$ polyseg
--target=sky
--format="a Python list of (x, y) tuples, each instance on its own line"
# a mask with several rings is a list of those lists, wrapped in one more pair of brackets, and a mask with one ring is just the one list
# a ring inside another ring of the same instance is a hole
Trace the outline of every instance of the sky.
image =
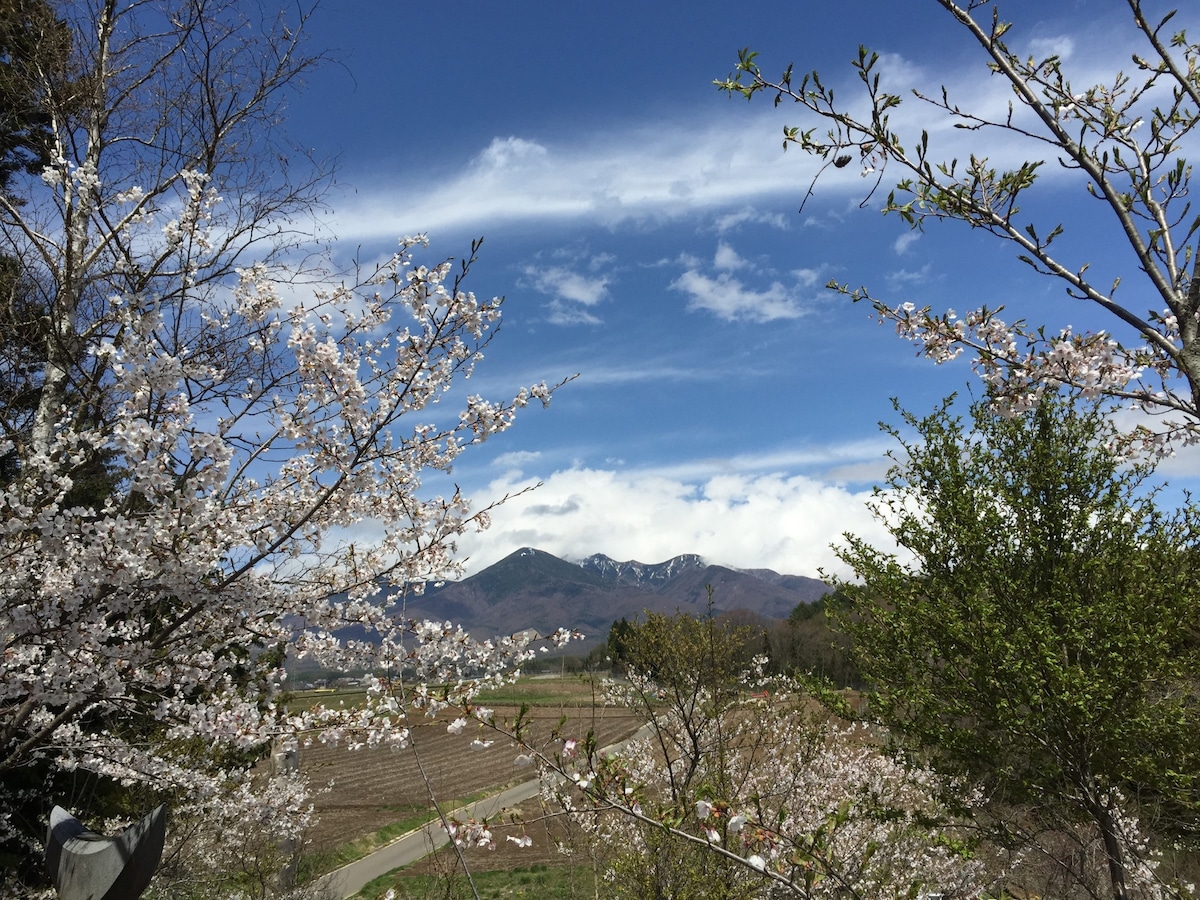
[[(781, 148), (782, 129), (805, 121), (793, 107), (726, 97), (711, 82), (732, 72), (740, 47), (754, 48), (766, 73), (816, 70), (852, 106), (862, 99), (850, 64), (862, 43), (880, 53), (887, 84), (936, 90), (944, 83), (961, 104), (1003, 110), (1007, 88), (988, 75), (978, 48), (932, 0), (820, 3), (475, 2), (410, 4), (323, 0), (310, 25), (312, 47), (335, 60), (310, 75), (290, 104), (288, 130), (297, 143), (338, 164), (324, 219), (336, 261), (389, 256), (401, 234), (428, 233), (430, 261), (465, 254), (473, 237), (485, 240), (468, 285), (477, 295), (505, 295), (503, 325), (469, 387), (487, 397), (511, 397), (520, 385), (578, 375), (546, 408), (527, 409), (511, 430), (463, 454), (453, 479), (481, 505), (536, 483), (542, 486), (496, 509), (491, 529), (459, 544), (471, 573), (526, 545), (574, 560), (595, 553), (651, 563), (694, 552), (714, 563), (806, 575), (843, 571), (830, 547), (846, 531), (888, 544), (865, 503), (889, 466), (879, 421), (897, 422), (892, 397), (917, 414), (931, 411), (942, 396), (979, 389), (966, 362), (936, 367), (860, 307), (824, 287), (829, 280), (869, 287), (890, 302), (958, 308), (1000, 305), (1050, 327), (1112, 327), (991, 238), (948, 223), (917, 233), (878, 210), (889, 183), (873, 196), (857, 164), (826, 172), (801, 215), (799, 208), (816, 168), (812, 160)], [(1016, 22), (1008, 43), (1031, 53), (1060, 52), (1081, 84), (1128, 63), (1131, 39), (1126, 4), (1113, 0), (1002, 3), (1002, 17)], [(1079, 184), (1052, 165), (1029, 213), (1068, 224), (1063, 254), (1136, 283), (1137, 272)], [(1030, 152), (992, 133), (956, 130), (927, 106), (907, 99), (894, 119), (906, 128), (926, 129), (945, 156), (985, 155), (999, 163)], [(1192, 457), (1180, 457), (1166, 471), (1185, 483), (1200, 471)]]

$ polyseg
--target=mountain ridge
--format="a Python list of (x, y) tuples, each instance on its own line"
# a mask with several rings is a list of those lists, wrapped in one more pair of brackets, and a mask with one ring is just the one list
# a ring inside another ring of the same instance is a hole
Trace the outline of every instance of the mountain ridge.
[(668, 615), (677, 611), (698, 615), (708, 611), (710, 587), (713, 610), (718, 613), (745, 610), (768, 619), (785, 618), (799, 603), (811, 603), (830, 590), (820, 579), (778, 573), (768, 569), (742, 570), (708, 563), (699, 554), (683, 554), (658, 563), (645, 563), (635, 560), (618, 561), (599, 553), (573, 563), (533, 547), (524, 547), (463, 580), (429, 587), (424, 595), (407, 600), (408, 615), (453, 620), (478, 636), (509, 633), (532, 627), (543, 633), (565, 626), (602, 640), (614, 620), (637, 617), (647, 610)]

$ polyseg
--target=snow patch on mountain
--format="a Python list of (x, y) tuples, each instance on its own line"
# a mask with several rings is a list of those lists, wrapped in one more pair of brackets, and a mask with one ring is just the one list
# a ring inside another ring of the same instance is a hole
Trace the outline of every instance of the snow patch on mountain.
[(651, 587), (667, 583), (684, 572), (695, 569), (703, 569), (707, 563), (697, 554), (684, 554), (659, 563), (647, 564), (635, 560), (617, 561), (603, 554), (596, 554), (578, 562), (582, 568), (623, 584)]

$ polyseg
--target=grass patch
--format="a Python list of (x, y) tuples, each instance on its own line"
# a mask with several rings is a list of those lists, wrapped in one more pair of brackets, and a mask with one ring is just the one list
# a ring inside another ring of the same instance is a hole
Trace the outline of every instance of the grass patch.
[[(595, 897), (595, 875), (589, 866), (550, 866), (539, 864), (529, 867), (473, 873), (472, 877), (482, 900), (504, 900), (523, 897), (550, 900), (570, 900), (583, 897)], [(356, 897), (365, 900), (378, 900), (391, 888), (401, 900), (423, 900), (435, 897), (445, 900), (468, 900), (473, 897), (466, 877), (459, 873), (444, 876), (404, 874), (404, 870), (396, 870), (370, 882)]]
[(475, 704), (486, 704), (518, 706), (525, 704), (544, 707), (563, 706), (590, 708), (594, 705), (604, 705), (600, 682), (577, 676), (568, 676), (564, 678), (523, 677), (515, 683), (482, 692), (475, 699)]
[(362, 688), (351, 688), (347, 689), (322, 689), (307, 691), (293, 691), (288, 693), (284, 700), (284, 704), (290, 713), (306, 712), (315, 706), (320, 705), (331, 708), (342, 706), (353, 708), (363, 705), (366, 697), (366, 690)]
[[(604, 705), (599, 676), (568, 675), (551, 677), (539, 676), (524, 676), (514, 683), (480, 693), (475, 700), (476, 704), (550, 706), (590, 707), (594, 704)], [(367, 691), (362, 688), (324, 689), (288, 692), (284, 702), (290, 713), (305, 712), (318, 704), (332, 708), (341, 706), (356, 708), (364, 703)], [(436, 685), (431, 685), (431, 692), (436, 690)]]

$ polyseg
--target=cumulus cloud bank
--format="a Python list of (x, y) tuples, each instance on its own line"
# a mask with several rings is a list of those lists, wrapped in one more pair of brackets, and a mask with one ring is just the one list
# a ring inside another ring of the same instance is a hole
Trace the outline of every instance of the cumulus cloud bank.
[[(699, 553), (711, 562), (741, 567), (767, 567), (788, 574), (816, 575), (820, 568), (845, 575), (829, 544), (847, 530), (867, 538), (884, 548), (891, 541), (865, 506), (870, 494), (807, 476), (772, 473), (714, 474), (694, 482), (658, 472), (574, 467), (548, 475), (538, 489), (514, 499), (495, 510), (489, 531), (464, 537), (459, 548), (470, 557), (467, 570), (474, 573), (521, 547), (533, 546), (567, 559), (579, 559), (598, 552), (615, 558), (657, 562), (682, 553)], [(492, 482), (486, 493), (497, 497), (536, 483), (514, 470)]]

